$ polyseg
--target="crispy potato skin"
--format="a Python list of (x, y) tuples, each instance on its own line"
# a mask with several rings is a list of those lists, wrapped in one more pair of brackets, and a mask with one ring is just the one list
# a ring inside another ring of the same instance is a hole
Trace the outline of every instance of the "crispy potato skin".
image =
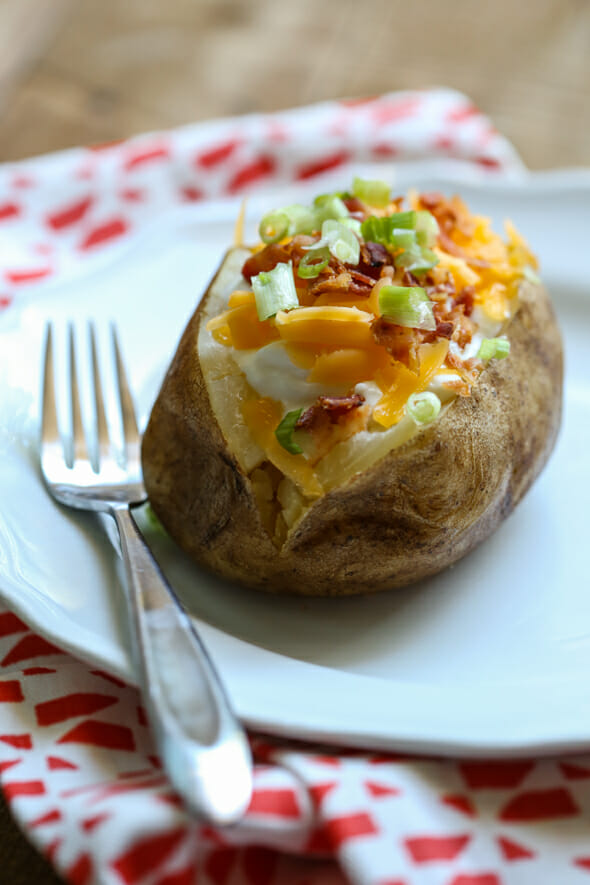
[(556, 441), (561, 415), (562, 367), (561, 339), (547, 291), (525, 282), (521, 290), (521, 305), (507, 332), (512, 347), (508, 359), (490, 362), (469, 398), (457, 397), (435, 422), (361, 474), (320, 498), (292, 531), (281, 551), (276, 549), (262, 525), (250, 483), (228, 448), (210, 406), (197, 352), (197, 340), (202, 306), (189, 321), (152, 412), (143, 442), (143, 464), (145, 483), (153, 508), (172, 537), (197, 563), (231, 579), (272, 592), (332, 596), (367, 593), (410, 584), (457, 561), (492, 533), (519, 502), (545, 464)]

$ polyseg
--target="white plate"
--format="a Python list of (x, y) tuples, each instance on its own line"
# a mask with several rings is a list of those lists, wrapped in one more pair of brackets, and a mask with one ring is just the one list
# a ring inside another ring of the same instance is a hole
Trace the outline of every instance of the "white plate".
[[(590, 428), (588, 236), (590, 232), (590, 172), (538, 174), (516, 183), (495, 184), (476, 175), (458, 185), (448, 168), (443, 177), (423, 166), (398, 170), (397, 185), (461, 191), (472, 207), (500, 221), (511, 216), (543, 259), (543, 277), (552, 291), (566, 345), (567, 366), (564, 422), (556, 452), (527, 498), (491, 539), (449, 571), (409, 589), (371, 597), (342, 600), (277, 599), (215, 581), (196, 570), (168, 542), (158, 542), (158, 552), (168, 574), (199, 623), (235, 705), (248, 724), (266, 731), (372, 747), (469, 754), (513, 754), (583, 748), (590, 745), (590, 585), (587, 568)], [(83, 658), (131, 680), (118, 572), (112, 550), (91, 517), (68, 512), (54, 504), (44, 491), (36, 464), (38, 357), (44, 320), (96, 318), (105, 348), (107, 321), (116, 318), (144, 418), (185, 322), (232, 235), (236, 202), (185, 208), (156, 221), (149, 231), (91, 260), (74, 276), (40, 286), (23, 308), (7, 312), (0, 322), (0, 586), (7, 603), (47, 637)], [(252, 219), (268, 206), (293, 198), (291, 194), (250, 203)]]

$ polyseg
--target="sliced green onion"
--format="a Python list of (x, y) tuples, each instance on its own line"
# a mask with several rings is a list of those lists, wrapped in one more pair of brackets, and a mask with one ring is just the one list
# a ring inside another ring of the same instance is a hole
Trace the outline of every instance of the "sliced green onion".
[(386, 285), (379, 290), (378, 302), (381, 315), (396, 324), (406, 327), (432, 331), (436, 330), (436, 322), (433, 312), (433, 305), (424, 289), (420, 287), (406, 287)]
[(436, 244), (437, 239), (439, 232), (439, 226), (437, 221), (433, 214), (428, 211), (425, 210), (416, 212), (416, 223), (415, 227), (417, 234), (417, 240), (420, 246), (431, 247)]
[(318, 229), (324, 221), (330, 219), (338, 220), (349, 216), (349, 212), (346, 206), (340, 197), (336, 194), (324, 194), (315, 198), (314, 205), (316, 220)]
[(540, 277), (530, 265), (526, 265), (523, 269), (523, 275), (526, 280), (531, 283), (537, 285), (541, 283)]
[(280, 211), (286, 215), (289, 221), (288, 235), (293, 236), (297, 234), (310, 234), (322, 226), (318, 224), (315, 211), (308, 207), (298, 204), (291, 204)]
[(356, 197), (368, 205), (380, 208), (386, 207), (390, 201), (390, 187), (387, 182), (380, 180), (369, 180), (355, 177), (353, 181), (352, 193)]
[(417, 243), (416, 232), (410, 229), (397, 228), (392, 231), (390, 238), (391, 244), (397, 248), (401, 248), (405, 250), (415, 248)]
[(440, 411), (441, 405), (441, 401), (433, 392), (425, 391), (426, 392), (415, 393), (410, 396), (406, 404), (406, 413), (419, 425), (425, 425), (430, 423), (435, 420)]
[(299, 278), (306, 279), (316, 278), (321, 272), (328, 265), (330, 257), (330, 253), (328, 247), (323, 247), (310, 249), (300, 262), (297, 271)]
[(342, 262), (354, 265), (358, 265), (360, 258), (360, 244), (357, 236), (349, 227), (336, 220), (328, 219), (322, 224), (320, 245), (327, 245), (331, 254)]
[(416, 220), (417, 212), (413, 210), (406, 211), (397, 213), (387, 216), (391, 224), (392, 229), (398, 228), (411, 229), (416, 229)]
[(500, 359), (507, 357), (510, 351), (510, 341), (504, 337), (499, 337), (495, 338), (484, 338), (477, 353), (477, 357), (483, 361), (487, 361), (493, 358)]
[(405, 212), (395, 213), (389, 216), (382, 217), (370, 216), (362, 222), (361, 229), (361, 233), (366, 241), (378, 242), (387, 246), (394, 245), (392, 238), (394, 231), (398, 232), (403, 229), (413, 231), (417, 213), (413, 210)]
[(262, 241), (266, 244), (271, 244), (280, 240), (288, 234), (289, 228), (289, 219), (287, 215), (284, 211), (278, 210), (269, 213), (262, 218), (259, 227), (259, 234)]
[(275, 436), (280, 445), (290, 453), (295, 455), (302, 454), (303, 450), (293, 439), (293, 435), (296, 424), (304, 409), (301, 408), (287, 412), (275, 430)]
[(361, 234), (361, 221), (355, 218), (349, 217), (340, 220), (340, 223), (349, 228), (355, 233), (360, 236)]
[(292, 263), (278, 263), (272, 270), (260, 273), (252, 278), (251, 282), (255, 297), (257, 311), (259, 319), (263, 321), (275, 315), (278, 311), (287, 310), (298, 307), (299, 303), (293, 276)]
[(361, 223), (361, 233), (365, 241), (377, 242), (384, 245), (388, 243), (390, 232), (390, 226), (387, 218), (379, 218), (375, 216), (370, 216)]
[(400, 255), (395, 257), (395, 263), (401, 267), (416, 275), (426, 272), (431, 269), (437, 264), (439, 259), (435, 253), (428, 249), (424, 248), (414, 248), (405, 251)]

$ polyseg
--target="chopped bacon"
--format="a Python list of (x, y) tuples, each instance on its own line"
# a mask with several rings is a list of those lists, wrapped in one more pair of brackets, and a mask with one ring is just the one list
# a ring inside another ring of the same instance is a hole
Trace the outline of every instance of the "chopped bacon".
[(447, 364), (452, 368), (456, 369), (464, 381), (471, 385), (474, 384), (483, 368), (483, 363), (479, 360), (475, 358), (471, 358), (463, 361), (459, 356), (449, 351), (446, 358)]
[(273, 269), (278, 263), (287, 263), (290, 259), (290, 251), (284, 246), (275, 243), (268, 245), (263, 249), (255, 253), (246, 260), (242, 268), (242, 274), (244, 278), (250, 282), (252, 277), (262, 272), (267, 272)]
[(455, 305), (462, 305), (465, 316), (470, 317), (473, 311), (475, 303), (475, 288), (470, 285), (462, 288), (461, 290), (454, 299)]
[(354, 196), (351, 195), (343, 198), (344, 205), (352, 215), (359, 215), (363, 220), (367, 213), (365, 205), (361, 200)]
[(427, 277), (425, 288), (426, 291), (431, 300), (440, 301), (445, 301), (449, 295), (454, 296), (456, 291), (454, 278), (451, 273), (447, 271), (445, 279), (434, 285), (428, 283), (428, 279)]
[(441, 246), (446, 252), (462, 259), (470, 266), (481, 268), (491, 268), (490, 262), (470, 255), (460, 246), (454, 242), (444, 229), (441, 228), (438, 239)]
[(453, 322), (454, 328), (452, 338), (462, 349), (471, 342), (475, 327), (473, 322), (464, 314), (462, 304), (450, 311), (446, 319)]
[(461, 379), (453, 379), (455, 380), (443, 381), (443, 386), (450, 389), (454, 391), (457, 395), (466, 397), (470, 396), (471, 389), (469, 384), (465, 381)]
[(436, 330), (433, 334), (438, 338), (442, 337), (444, 338), (451, 339), (454, 329), (454, 325), (452, 322), (444, 321), (437, 320)]
[(358, 409), (365, 401), (363, 396), (359, 394), (352, 394), (347, 396), (321, 396), (307, 409), (302, 413), (296, 423), (296, 429), (311, 430), (327, 418), (331, 424), (335, 424), (354, 410)]
[(352, 279), (356, 281), (359, 285), (363, 285), (368, 286), (371, 290), (375, 284), (375, 280), (371, 277), (367, 275), (360, 271), (351, 269), (350, 272)]
[(391, 355), (393, 359), (402, 363), (415, 373), (419, 371), (420, 362), (418, 349), (422, 341), (416, 330), (397, 325), (383, 317), (378, 317), (373, 322), (371, 326), (372, 335), (377, 344), (384, 347)]
[(323, 293), (336, 293), (358, 297), (369, 297), (376, 281), (361, 272), (349, 267), (334, 259), (318, 276), (316, 280), (312, 281), (308, 291), (311, 296), (317, 296)]
[(384, 245), (370, 241), (361, 243), (360, 251), (360, 258), (358, 266), (359, 271), (375, 280), (379, 278), (381, 270), (384, 266), (392, 263), (392, 259), (390, 254)]
[(410, 271), (404, 270), (402, 277), (402, 285), (407, 286), (422, 286), (421, 281)]
[(438, 241), (443, 250), (450, 254), (462, 259), (472, 267), (487, 268), (491, 266), (489, 262), (469, 255), (452, 237), (454, 231), (458, 230), (466, 234), (465, 221), (461, 219), (461, 204), (457, 205), (457, 199), (449, 200), (437, 192), (420, 194), (420, 202), (422, 206), (433, 214), (437, 221), (439, 228)]
[(352, 283), (352, 279), (349, 272), (345, 271), (333, 276), (325, 276), (321, 273), (316, 281), (312, 283), (309, 289), (309, 294), (313, 296), (317, 296), (324, 293), (328, 293), (332, 292), (337, 293), (348, 292)]
[(358, 394), (351, 395), (334, 397), (320, 396), (300, 417), (296, 424), (296, 429), (303, 429), (309, 433), (309, 439), (313, 447), (309, 452), (312, 466), (338, 443), (347, 439), (366, 428), (371, 408), (364, 402), (364, 397)]
[(431, 211), (436, 208), (442, 203), (445, 202), (445, 197), (439, 192), (434, 191), (420, 194), (420, 202), (424, 209)]

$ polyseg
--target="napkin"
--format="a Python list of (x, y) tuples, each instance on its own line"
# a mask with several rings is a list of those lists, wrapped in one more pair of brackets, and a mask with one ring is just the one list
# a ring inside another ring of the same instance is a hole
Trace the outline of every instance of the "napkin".
[[(590, 756), (537, 760), (451, 760), (345, 750), (251, 734), (256, 767), (252, 802), (243, 823), (222, 832), (189, 819), (163, 776), (138, 692), (111, 674), (77, 660), (36, 634), (7, 607), (0, 611), (0, 777), (4, 794), (22, 830), (71, 885), (327, 885), (348, 882), (364, 885), (483, 885), (590, 882)], [(514, 149), (467, 97), (451, 90), (438, 89), (324, 103), (279, 113), (221, 120), (135, 137), (116, 144), (76, 149), (0, 167), (0, 310), (10, 311), (16, 303), (42, 296), (41, 280), (62, 280), (141, 233), (145, 226), (174, 206), (340, 175), (343, 182), (363, 163), (454, 159), (465, 175), (475, 168), (487, 176), (520, 176), (524, 168)]]

